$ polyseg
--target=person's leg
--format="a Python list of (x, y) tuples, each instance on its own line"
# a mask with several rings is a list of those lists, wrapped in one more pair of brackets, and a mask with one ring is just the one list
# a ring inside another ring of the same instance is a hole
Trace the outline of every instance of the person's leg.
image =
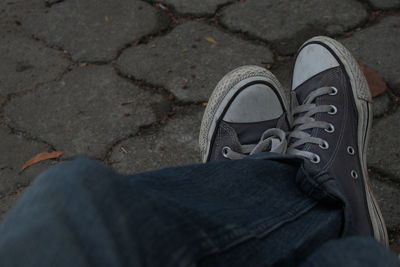
[(256, 266), (273, 263), (285, 259), (303, 258), (325, 241), (339, 237), (342, 231), (343, 212), (341, 202), (324, 193), (323, 186), (331, 181), (323, 180), (310, 191), (311, 197), (300, 190), (297, 183), (308, 179), (298, 166), (298, 161), (291, 159), (278, 160), (283, 157), (275, 154), (260, 154), (257, 158), (180, 167), (129, 176), (120, 176), (98, 162), (83, 158), (59, 164), (43, 173), (27, 191), (14, 209), (10, 211), (0, 226), (0, 266), (190, 266), (198, 263), (207, 266)]
[(307, 259), (300, 267), (318, 267), (322, 266), (327, 267), (343, 267), (347, 266), (356, 267), (373, 267), (377, 266), (384, 267), (396, 267), (400, 266), (399, 258), (371, 237), (350, 237), (346, 238), (340, 239), (330, 241), (323, 245), (312, 254)]
[(216, 88), (205, 113), (200, 136), (201, 149), (204, 161), (225, 160), (224, 162), (175, 168), (125, 177), (116, 174), (98, 163), (84, 159), (63, 163), (45, 172), (28, 191), (14, 210), (10, 212), (0, 227), (0, 258), (6, 266), (15, 263), (46, 266), (54, 263), (79, 266), (92, 265), (116, 266), (120, 265), (181, 266), (193, 265), (199, 262), (209, 265), (249, 266), (276, 262), (284, 258), (293, 259), (293, 255), (306, 255), (320, 242), (339, 236), (342, 230), (342, 202), (329, 195), (324, 188), (332, 179), (322, 176), (311, 179), (298, 168), (300, 161), (277, 154), (259, 154), (250, 159), (235, 161), (228, 160), (269, 150), (284, 152), (285, 146), (283, 129), (287, 128), (287, 105), (281, 88), (275, 77), (267, 70), (254, 66), (240, 68), (226, 75)]

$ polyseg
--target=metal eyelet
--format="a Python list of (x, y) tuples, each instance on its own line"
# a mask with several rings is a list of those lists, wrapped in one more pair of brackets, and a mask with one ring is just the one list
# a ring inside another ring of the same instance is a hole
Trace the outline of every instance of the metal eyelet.
[(226, 158), (228, 158), (228, 154), (231, 150), (231, 148), (226, 146), (222, 148), (222, 155)]
[(327, 113), (333, 115), (337, 113), (337, 107), (333, 105), (330, 105), (331, 110)]
[(354, 155), (355, 153), (355, 149), (351, 146), (349, 146), (347, 147), (347, 151), (350, 155)]
[(338, 93), (338, 89), (335, 87), (331, 87), (332, 91), (332, 92), (328, 94), (330, 95), (336, 95)]
[(351, 171), (351, 176), (355, 179), (359, 178), (358, 177), (358, 175), (356, 171), (354, 170)]
[(311, 162), (315, 164), (318, 164), (320, 162), (320, 158), (319, 155), (315, 154), (314, 154), (313, 158), (310, 159)]
[(325, 141), (324, 141), (318, 145), (323, 149), (325, 149), (325, 150), (329, 148), (329, 143)]
[(324, 130), (329, 133), (333, 133), (335, 130), (334, 125), (330, 124), (329, 124), (328, 128), (325, 128)]

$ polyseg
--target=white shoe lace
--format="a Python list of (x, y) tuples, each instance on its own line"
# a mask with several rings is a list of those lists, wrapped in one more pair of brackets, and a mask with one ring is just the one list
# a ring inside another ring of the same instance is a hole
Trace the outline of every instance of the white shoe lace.
[(284, 131), (280, 129), (276, 128), (272, 128), (265, 131), (262, 135), (259, 142), (257, 144), (243, 145), (240, 146), (240, 152), (234, 151), (230, 147), (226, 146), (222, 149), (222, 153), (224, 157), (233, 160), (245, 158), (245, 157), (262, 152), (271, 152), (280, 153), (284, 154), (286, 152), (287, 144), (286, 135)]
[(311, 152), (298, 149), (301, 146), (308, 143), (317, 144), (323, 149), (328, 149), (330, 144), (321, 138), (315, 137), (305, 131), (315, 128), (321, 128), (329, 133), (333, 133), (335, 130), (334, 126), (330, 123), (323, 121), (317, 121), (314, 117), (315, 114), (325, 112), (333, 115), (337, 113), (337, 108), (333, 105), (317, 105), (314, 100), (323, 95), (336, 95), (338, 91), (336, 87), (322, 87), (312, 91), (305, 99), (302, 104), (294, 108), (292, 112), (294, 119), (293, 125), (294, 129), (288, 136), (289, 144), (287, 151), (287, 154), (296, 155), (309, 160), (314, 163), (319, 163), (320, 159), (319, 155)]

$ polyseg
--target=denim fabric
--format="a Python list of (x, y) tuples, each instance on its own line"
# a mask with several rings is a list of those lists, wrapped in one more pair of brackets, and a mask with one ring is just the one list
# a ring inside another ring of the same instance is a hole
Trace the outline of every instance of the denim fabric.
[(311, 179), (301, 168), (298, 160), (271, 153), (265, 153), (242, 160), (210, 163), (173, 168), (127, 176), (120, 175), (96, 161), (86, 158), (60, 163), (41, 174), (0, 224), (0, 266), (235, 266), (290, 265), (301, 262), (324, 242), (343, 235), (346, 218), (343, 214), (343, 202), (335, 194), (335, 184), (329, 179)]

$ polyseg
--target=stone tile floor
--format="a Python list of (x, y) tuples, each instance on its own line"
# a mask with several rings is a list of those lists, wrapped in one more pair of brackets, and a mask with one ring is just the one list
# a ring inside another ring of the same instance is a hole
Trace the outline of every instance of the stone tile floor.
[(20, 172), (21, 166), (34, 155), (46, 151), (61, 151), (65, 153), (60, 160), (83, 154), (97, 158), (122, 173), (138, 172), (169, 166), (199, 162), (197, 143), (198, 130), (205, 104), (217, 81), (232, 68), (247, 64), (255, 64), (271, 69), (287, 88), (290, 81), (290, 68), (294, 53), (301, 43), (310, 37), (321, 34), (332, 36), (345, 44), (359, 60), (379, 73), (390, 88), (374, 99), (374, 122), (368, 159), (372, 184), (386, 220), (393, 250), (400, 252), (400, 142), (398, 136), (400, 129), (400, 111), (399, 107), (400, 85), (400, 0), (285, 0), (277, 1), (255, 0), (209, 0), (199, 1), (177, 0), (143, 1), (135, 0), (30, 0), (8, 0), (0, 2), (0, 160), (0, 215), (5, 213), (38, 173), (58, 161), (45, 161)]

